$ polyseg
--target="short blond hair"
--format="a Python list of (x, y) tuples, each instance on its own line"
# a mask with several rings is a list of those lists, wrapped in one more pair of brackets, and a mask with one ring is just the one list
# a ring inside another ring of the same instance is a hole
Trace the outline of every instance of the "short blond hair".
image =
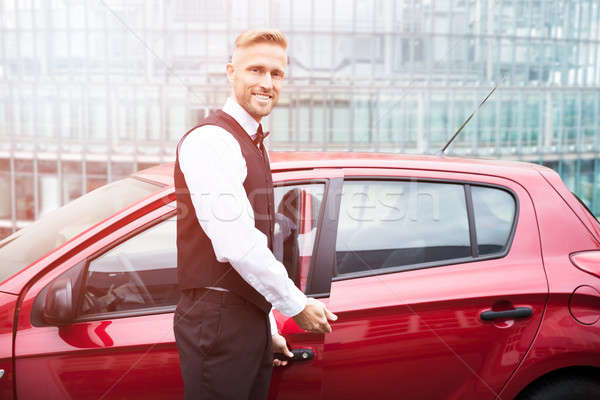
[(241, 48), (260, 43), (272, 43), (281, 46), (284, 50), (287, 49), (287, 40), (285, 36), (281, 31), (274, 29), (258, 29), (256, 30), (247, 30), (238, 35), (235, 41), (235, 48)]

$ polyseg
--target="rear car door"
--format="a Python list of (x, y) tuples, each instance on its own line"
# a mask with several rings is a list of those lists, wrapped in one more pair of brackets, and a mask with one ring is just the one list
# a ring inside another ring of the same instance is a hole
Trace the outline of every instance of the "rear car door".
[(322, 352), (323, 389), (322, 398), (494, 399), (529, 348), (540, 324), (548, 293), (534, 211), (528, 193), (515, 182), (497, 177), (424, 171), (346, 170), (336, 241), (336, 263), (329, 297), (324, 300), (339, 319), (332, 324), (333, 332), (325, 335)]

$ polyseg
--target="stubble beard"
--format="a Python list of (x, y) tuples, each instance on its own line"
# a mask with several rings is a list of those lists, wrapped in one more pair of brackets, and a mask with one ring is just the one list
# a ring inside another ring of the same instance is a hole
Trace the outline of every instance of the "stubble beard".
[(269, 115), (274, 107), (275, 104), (271, 98), (271, 105), (262, 106), (258, 104), (254, 104), (255, 99), (252, 98), (255, 97), (251, 94), (245, 103), (245, 107), (244, 107), (249, 114), (256, 119), (260, 119)]

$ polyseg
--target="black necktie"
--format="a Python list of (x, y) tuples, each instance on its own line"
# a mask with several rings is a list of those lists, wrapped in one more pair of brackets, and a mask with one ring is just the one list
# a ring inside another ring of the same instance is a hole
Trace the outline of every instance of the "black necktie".
[(260, 124), (259, 124), (255, 137), (253, 140), (254, 144), (260, 147), (262, 147), (263, 143), (263, 140), (265, 136), (262, 129), (262, 125)]

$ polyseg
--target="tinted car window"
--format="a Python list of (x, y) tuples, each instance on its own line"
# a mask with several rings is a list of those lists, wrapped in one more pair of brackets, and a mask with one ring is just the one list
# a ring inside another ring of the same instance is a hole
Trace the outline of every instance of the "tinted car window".
[(513, 223), (516, 208), (514, 198), (507, 192), (503, 190), (489, 187), (471, 186), (471, 190), (475, 223), (477, 235), (477, 242), (480, 255), (486, 255), (501, 252), (503, 251), (508, 241)]
[(471, 256), (468, 219), (463, 185), (454, 184), (408, 181), (345, 181), (341, 202), (336, 245), (337, 275), (462, 258)]
[(32, 224), (16, 232), (0, 242), (0, 281), (4, 280), (67, 241), (130, 205), (147, 197), (161, 189), (163, 187), (132, 178), (128, 178), (108, 184), (86, 194), (60, 208), (48, 213)]
[(177, 260), (176, 233), (176, 218), (172, 217), (123, 242), (89, 263), (80, 316), (99, 314), (154, 307), (161, 307), (175, 305), (179, 297), (176, 272)]

